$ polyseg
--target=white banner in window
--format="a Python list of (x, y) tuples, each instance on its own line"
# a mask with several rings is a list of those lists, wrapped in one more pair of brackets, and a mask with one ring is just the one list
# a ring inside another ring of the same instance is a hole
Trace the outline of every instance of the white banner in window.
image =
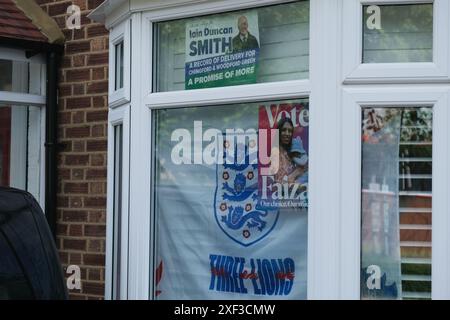
[[(258, 158), (253, 156), (257, 127), (261, 128), (261, 112), (271, 112), (270, 119), (283, 124), (280, 118), (304, 115), (308, 103), (293, 103), (279, 108), (274, 104), (235, 108), (227, 107), (202, 108), (202, 127), (188, 130), (193, 141), (188, 142), (189, 149), (193, 145), (193, 159), (201, 152), (195, 146), (200, 140), (204, 150), (208, 150), (208, 142), (223, 143), (223, 160), (214, 165), (199, 164), (176, 165), (170, 160), (173, 144), (167, 143), (173, 128), (180, 121), (169, 121), (175, 116), (186, 124), (199, 115), (193, 109), (164, 110), (159, 114), (157, 140), (158, 149), (156, 199), (157, 232), (156, 297), (162, 299), (306, 299), (307, 265), (307, 238), (308, 206), (278, 207), (262, 205)], [(219, 126), (230, 121), (245, 132), (250, 132), (244, 149), (239, 147), (237, 135), (216, 136), (205, 133), (216, 127), (225, 135), (226, 129)], [(286, 151), (287, 161), (290, 154), (297, 158), (301, 150), (306, 158), (307, 146), (307, 127), (303, 127), (304, 147)], [(294, 130), (290, 130), (290, 141), (283, 136), (289, 146), (296, 145), (288, 142), (298, 139)], [(303, 169), (298, 178), (306, 189), (307, 178)], [(292, 173), (296, 166), (292, 161)], [(235, 120), (236, 112), (241, 116)], [(232, 161), (226, 161), (231, 154)], [(292, 185), (287, 191), (292, 191)]]

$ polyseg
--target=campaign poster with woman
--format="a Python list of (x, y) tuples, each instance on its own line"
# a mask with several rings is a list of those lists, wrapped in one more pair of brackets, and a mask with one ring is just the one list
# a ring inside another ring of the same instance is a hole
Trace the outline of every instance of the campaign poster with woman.
[(259, 106), (259, 187), (261, 202), (264, 206), (273, 208), (278, 207), (295, 207), (308, 208), (308, 141), (309, 107), (307, 102), (297, 103), (290, 103), (266, 105)]

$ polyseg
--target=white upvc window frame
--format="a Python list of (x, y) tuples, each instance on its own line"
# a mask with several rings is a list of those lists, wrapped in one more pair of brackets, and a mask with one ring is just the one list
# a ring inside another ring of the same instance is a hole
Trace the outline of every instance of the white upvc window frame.
[[(131, 16), (133, 32), (132, 37), (132, 74), (141, 76), (133, 76), (131, 96), (134, 107), (131, 111), (131, 148), (131, 156), (130, 174), (133, 178), (130, 185), (130, 206), (129, 299), (146, 299), (153, 298), (154, 253), (155, 243), (153, 230), (155, 230), (155, 219), (152, 207), (153, 201), (152, 197), (154, 177), (150, 165), (153, 155), (152, 142), (152, 111), (164, 108), (210, 106), (227, 104), (298, 98), (321, 99), (317, 96), (313, 97), (310, 80), (285, 81), (228, 87), (170, 92), (152, 92), (153, 84), (153, 44), (154, 25), (158, 22), (204, 15), (292, 2), (284, 0), (234, 0), (194, 3), (181, 7), (169, 6), (142, 13), (135, 13)], [(313, 217), (317, 210), (313, 207), (319, 203), (311, 201), (309, 208), (308, 238), (308, 298), (336, 297), (336, 290), (321, 291), (319, 287), (329, 287), (329, 279), (323, 277), (323, 272), (331, 273), (331, 278), (336, 279), (337, 263), (329, 263), (329, 254), (323, 254), (322, 249), (335, 251), (333, 246), (330, 250), (329, 242), (338, 243), (333, 239), (327, 238), (337, 235), (337, 231), (328, 233), (325, 237), (313, 225), (321, 222)], [(326, 148), (337, 144), (320, 142), (322, 135), (318, 135), (321, 113), (329, 115), (329, 111), (319, 108), (311, 112), (316, 118), (315, 130), (311, 128), (310, 143)], [(330, 6), (335, 8), (337, 4), (329, 4), (328, 0), (310, 0), (310, 17), (323, 17), (323, 7)], [(310, 181), (320, 188), (319, 167), (310, 168)], [(336, 75), (334, 80), (338, 81), (337, 68), (314, 76), (318, 80)], [(311, 34), (310, 39), (315, 45), (320, 46), (319, 38), (321, 34)], [(311, 158), (320, 158), (321, 147), (311, 151)], [(322, 268), (315, 272), (312, 268), (320, 259)], [(329, 22), (335, 23), (335, 13), (331, 11)], [(309, 197), (319, 199), (319, 195), (312, 191)], [(310, 246), (320, 238), (314, 251)], [(328, 28), (323, 28), (322, 33), (329, 33)], [(325, 210), (326, 213), (331, 215), (332, 210)], [(334, 174), (338, 173), (332, 168)]]
[[(229, 87), (170, 92), (153, 92), (153, 25), (158, 22), (290, 2), (281, 0), (224, 0), (204, 1), (184, 0), (158, 1), (134, 0), (124, 5), (109, 17), (109, 26), (124, 18), (131, 20), (130, 47), (131, 74), (130, 95), (132, 105), (129, 118), (130, 134), (129, 190), (124, 190), (124, 196), (129, 197), (128, 299), (150, 299), (154, 291), (152, 278), (154, 274), (155, 220), (152, 212), (154, 175), (151, 165), (154, 156), (152, 146), (152, 111), (165, 108), (215, 105), (266, 100), (310, 97), (310, 149), (308, 233), (308, 299), (360, 299), (360, 269), (361, 129), (361, 106), (370, 105), (390, 106), (397, 105), (434, 105), (433, 127), (433, 267), (433, 299), (450, 298), (450, 277), (446, 272), (450, 267), (448, 248), (450, 248), (450, 220), (444, 216), (449, 210), (449, 202), (445, 198), (450, 188), (449, 147), (445, 145), (450, 133), (446, 126), (449, 122), (448, 89), (448, 50), (448, 21), (434, 19), (434, 38), (443, 40), (443, 50), (433, 46), (433, 55), (439, 54), (433, 63), (376, 64), (370, 71), (362, 63), (362, 4), (423, 3), (428, 0), (380, 0), (376, 1), (348, 0), (310, 0), (310, 79)], [(447, 13), (449, 6), (444, 0), (433, 0), (443, 11), (437, 13), (439, 17)], [(435, 85), (425, 85), (426, 82), (440, 82)], [(110, 277), (106, 277), (107, 292)], [(112, 158), (108, 154), (108, 167)], [(111, 109), (118, 104), (112, 101)], [(110, 80), (116, 75), (110, 74)], [(112, 197), (108, 194), (108, 203)]]
[(296, 2), (293, 0), (230, 0), (226, 1), (216, 1), (194, 4), (184, 7), (184, 11), (179, 8), (168, 8), (147, 12), (143, 14), (143, 30), (151, 30), (150, 36), (144, 36), (143, 47), (143, 52), (147, 52), (151, 53), (144, 57), (143, 64), (147, 68), (148, 72), (144, 79), (144, 84), (148, 84), (144, 89), (144, 104), (152, 109), (157, 108), (165, 108), (191, 106), (200, 106), (225, 104), (263, 100), (291, 98), (298, 97), (299, 93), (310, 93), (311, 89), (309, 80), (302, 80), (284, 81), (235, 86), (205, 89), (175, 91), (165, 92), (153, 92), (154, 83), (153, 74), (153, 35), (154, 25), (159, 22), (168, 21), (177, 19), (195, 17), (199, 16), (260, 7), (291, 2)]
[[(110, 32), (109, 47), (109, 90), (109, 107), (113, 108), (130, 102), (130, 87), (131, 75), (130, 71), (131, 61), (131, 45), (130, 41), (131, 31), (130, 22), (128, 19), (116, 25)], [(116, 89), (116, 45), (120, 44), (123, 41), (123, 87)]]
[(106, 219), (107, 223), (106, 230), (106, 252), (105, 275), (105, 298), (109, 300), (114, 299), (113, 294), (113, 280), (114, 246), (116, 240), (114, 237), (115, 205), (115, 171), (116, 166), (115, 159), (115, 127), (122, 124), (122, 166), (121, 171), (122, 175), (121, 198), (121, 221), (119, 222), (121, 229), (121, 239), (117, 239), (121, 245), (121, 254), (120, 259), (121, 271), (119, 280), (121, 289), (119, 293), (120, 299), (128, 299), (128, 266), (129, 238), (129, 197), (130, 177), (129, 173), (130, 169), (130, 105), (127, 104), (110, 110), (108, 116), (108, 130), (107, 179), (107, 208)]
[(32, 92), (36, 90), (41, 92), (41, 95), (35, 94), (5, 91), (0, 91), (0, 103), (15, 103), (30, 106), (45, 106), (46, 100), (46, 70), (45, 66), (46, 62), (44, 56), (40, 54), (30, 58), (26, 58), (24, 50), (13, 49), (0, 47), (0, 59), (7, 60), (25, 62), (33, 64), (41, 64), (40, 68), (30, 65), (29, 87)]
[[(353, 18), (344, 21), (343, 26), (343, 82), (346, 84), (361, 83), (422, 83), (450, 81), (450, 74), (449, 29), (450, 3), (446, 0), (347, 0), (343, 2), (343, 12), (344, 16)], [(433, 3), (433, 61), (425, 63), (362, 63), (363, 51), (363, 20), (362, 16), (363, 10), (363, 6), (368, 5), (411, 4), (421, 4), (424, 3)]]
[(449, 102), (450, 88), (441, 86), (373, 86), (365, 88), (344, 88), (342, 103), (343, 107), (342, 148), (342, 177), (341, 188), (342, 192), (341, 213), (341, 234), (342, 238), (341, 265), (341, 299), (360, 299), (361, 210), (361, 172), (362, 158), (361, 135), (362, 107), (413, 107), (418, 106), (433, 108), (433, 132), (432, 215), (432, 299), (448, 299), (450, 295), (450, 278), (448, 274), (450, 267), (450, 218), (448, 214), (450, 210), (450, 203), (448, 195), (450, 191), (450, 147), (448, 143), (450, 132), (448, 125), (450, 121), (450, 107)]
[[(26, 58), (25, 51), (17, 49), (7, 48), (0, 47), (0, 59), (18, 61), (30, 63), (30, 69), (28, 83), (30, 92), (41, 92), (41, 95), (25, 93), (0, 91), (0, 104), (5, 104), (13, 106), (17, 108), (32, 106), (39, 107), (40, 119), (39, 129), (40, 133), (40, 137), (39, 144), (40, 148), (39, 185), (39, 198), (37, 200), (45, 213), (45, 184), (46, 180), (45, 167), (45, 150), (46, 128), (46, 61), (44, 55), (40, 54), (30, 58)], [(17, 159), (24, 155), (21, 153), (16, 155)], [(17, 137), (20, 139), (27, 139), (27, 137)]]

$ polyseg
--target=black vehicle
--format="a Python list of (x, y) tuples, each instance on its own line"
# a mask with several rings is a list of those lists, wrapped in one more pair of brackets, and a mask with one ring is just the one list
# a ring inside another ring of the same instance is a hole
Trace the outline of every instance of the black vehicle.
[(23, 299), (21, 300), (48, 299), (55, 300), (64, 299), (68, 297), (61, 265), (51, 232), (41, 208), (32, 195), (27, 192), (10, 188), (0, 187), (0, 300)]

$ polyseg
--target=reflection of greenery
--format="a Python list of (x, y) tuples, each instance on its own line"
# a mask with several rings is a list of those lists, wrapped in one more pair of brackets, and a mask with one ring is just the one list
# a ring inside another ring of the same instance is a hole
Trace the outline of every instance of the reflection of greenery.
[(431, 275), (431, 264), (413, 264), (405, 263), (407, 264), (402, 264), (402, 274), (407, 275), (409, 274), (414, 275)]
[(432, 112), (431, 108), (419, 108), (417, 109), (411, 109), (403, 111), (402, 119), (402, 123), (401, 142), (432, 142)]
[[(264, 51), (264, 46), (261, 47), (261, 56), (270, 52), (285, 52), (286, 40), (280, 41), (280, 35), (285, 35), (287, 30), (294, 35), (306, 29), (305, 34), (309, 34), (309, 11), (309, 0), (296, 2), (230, 12), (199, 17), (182, 19), (158, 23), (156, 27), (156, 40), (155, 64), (157, 79), (155, 79), (156, 91), (163, 91), (184, 90), (184, 66), (186, 45), (185, 41), (187, 24), (228, 16), (238, 17), (236, 16), (252, 11), (257, 13), (259, 22), (260, 43), (262, 44), (262, 37), (270, 37), (271, 41), (270, 51)], [(283, 56), (276, 59), (270, 55), (270, 61), (261, 65), (262, 58), (261, 57), (258, 82), (290, 80), (294, 77), (304, 77), (309, 68), (301, 57), (302, 51), (310, 51), (298, 45), (292, 51), (297, 63), (292, 63), (293, 58), (287, 59)], [(302, 39), (305, 45), (309, 44), (308, 39)], [(296, 69), (292, 70), (292, 65), (299, 65)], [(293, 41), (292, 37), (287, 41)]]
[[(389, 134), (393, 130), (399, 130), (398, 125), (392, 125), (391, 121), (395, 120), (395, 117), (401, 114), (401, 142), (432, 142), (432, 120), (433, 114), (431, 108), (383, 108), (379, 109), (365, 108), (364, 113), (363, 123), (367, 122), (369, 118), (369, 113), (371, 110), (375, 110), (381, 121), (383, 129)], [(391, 122), (391, 126), (387, 125)]]
[(285, 22), (294, 23), (301, 23), (309, 21), (309, 1), (301, 1), (297, 2), (288, 4), (284, 4), (256, 9), (258, 13), (259, 19), (261, 24), (263, 24), (267, 27), (269, 25), (276, 26), (281, 25)]
[(369, 30), (366, 23), (371, 14), (367, 13), (367, 6), (363, 7), (364, 13), (363, 15), (365, 56), (364, 61), (369, 63), (372, 62), (425, 62), (432, 61), (433, 29), (433, 4), (410, 4), (406, 5), (381, 5), (381, 30)]
[(402, 281), (402, 285), (403, 291), (410, 292), (431, 292), (431, 281)]
[[(412, 275), (431, 276), (432, 272), (431, 268), (431, 264), (402, 264), (402, 275)], [(431, 281), (402, 281), (403, 291), (416, 292), (431, 292)]]
[[(373, 33), (384, 32), (433, 32), (433, 4), (407, 4), (405, 5), (380, 5), (381, 12), (382, 30), (372, 30), (368, 29), (367, 24), (364, 23), (364, 33), (373, 32)], [(364, 22), (372, 15), (367, 13), (368, 6), (364, 6)]]
[(401, 158), (415, 158), (413, 157), (422, 158), (431, 158), (432, 156), (432, 146), (430, 145), (401, 145), (400, 148), (400, 154)]

